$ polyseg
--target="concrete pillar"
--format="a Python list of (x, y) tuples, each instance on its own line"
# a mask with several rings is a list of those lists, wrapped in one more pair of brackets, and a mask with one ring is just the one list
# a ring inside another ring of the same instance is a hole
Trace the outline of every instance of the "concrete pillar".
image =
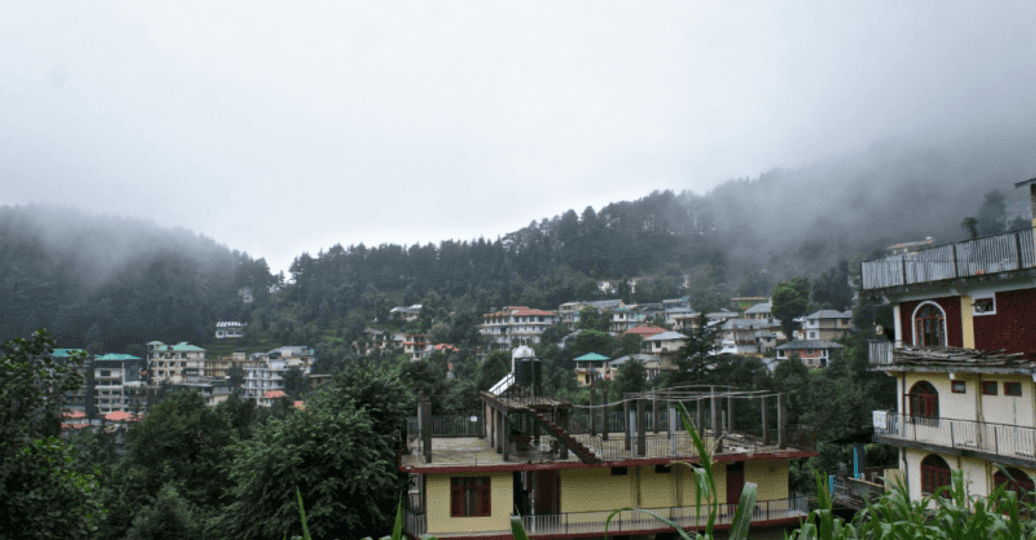
[(594, 407), (596, 402), (596, 389), (592, 385), (589, 391), (590, 407), (589, 411), (590, 413), (590, 425), (589, 427), (591, 436), (596, 436), (597, 431), (596, 427), (597, 421), (597, 412)]
[[(557, 416), (555, 419), (555, 423), (563, 429), (567, 426), (567, 412), (560, 408), (557, 412)], [(561, 444), (559, 451), (559, 458), (563, 460), (568, 458), (568, 447), (563, 444)]]
[(509, 456), (510, 423), (508, 418), (502, 412), (502, 422), (501, 422), (503, 429), (502, 441), (503, 445), (503, 460), (508, 462)]
[(657, 434), (660, 432), (660, 423), (658, 401), (656, 395), (652, 392), (652, 418), (654, 430), (654, 433)]
[(637, 421), (636, 421), (638, 434), (637, 441), (637, 454), (642, 457), (646, 455), (646, 410), (644, 399), (638, 399), (637, 402)]
[(718, 454), (721, 451), (722, 445), (720, 438), (723, 432), (723, 426), (720, 414), (721, 414), (721, 410), (719, 406), (719, 400), (715, 393), (715, 389), (711, 387), (710, 405), (711, 409), (712, 431), (714, 439), (717, 442), (715, 447)]
[(426, 463), (432, 463), (432, 426), (430, 400), (423, 395), (419, 398), (422, 405), (421, 410), (422, 435), (424, 456)]
[(705, 437), (705, 422), (703, 401), (700, 397), (695, 400), (696, 408), (696, 414), (695, 425), (694, 427), (701, 437)]
[(609, 440), (610, 423), (609, 425), (610, 408), (607, 406), (608, 402), (608, 393), (606, 388), (602, 394), (602, 405), (601, 409), (602, 419), (602, 440), (605, 441)]
[(777, 394), (777, 405), (778, 409), (777, 411), (778, 433), (777, 432), (778, 440), (778, 447), (782, 449), (786, 448), (787, 441), (786, 440), (786, 420), (787, 422), (785, 406), (784, 394)]
[(677, 418), (677, 409), (671, 401), (667, 402), (668, 418), (668, 436), (671, 440), (674, 437), (676, 429), (678, 419)]
[(630, 402), (628, 400), (623, 402), (623, 412), (624, 410), (623, 418), (624, 442), (625, 442), (624, 447), (628, 452), (632, 447), (632, 443), (631, 439), (632, 437), (630, 420), (631, 410)]
[(733, 396), (728, 396), (727, 401), (727, 422), (726, 429), (729, 433), (734, 431), (734, 401), (735, 401)]
[(769, 424), (768, 421), (767, 398), (762, 396), (761, 401), (761, 414), (762, 436), (764, 445), (768, 445), (770, 442), (770, 434), (768, 428)]

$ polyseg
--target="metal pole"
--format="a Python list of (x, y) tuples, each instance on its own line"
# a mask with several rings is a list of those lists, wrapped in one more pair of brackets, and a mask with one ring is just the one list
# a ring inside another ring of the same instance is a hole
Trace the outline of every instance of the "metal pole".
[(761, 418), (762, 426), (762, 436), (764, 445), (768, 445), (770, 442), (770, 436), (768, 428), (769, 423), (768, 420), (768, 414), (766, 397), (761, 397), (762, 408), (762, 420)]
[(654, 433), (657, 434), (660, 432), (659, 410), (657, 396), (653, 391), (651, 400), (652, 402), (652, 418), (654, 430)]
[(786, 420), (787, 422), (785, 406), (784, 394), (777, 394), (778, 408), (778, 447), (782, 449), (786, 448), (787, 441), (786, 440)]
[(596, 402), (596, 391), (595, 386), (592, 382), (589, 392), (590, 404), (590, 430), (591, 436), (596, 436), (597, 431), (596, 426), (596, 411), (594, 407)]
[(610, 410), (608, 406), (608, 392), (606, 387), (603, 391), (602, 400), (602, 440), (605, 441), (609, 440), (610, 422), (609, 424)]
[(727, 402), (727, 424), (726, 428), (728, 432), (734, 432), (734, 398), (732, 395), (728, 395)]

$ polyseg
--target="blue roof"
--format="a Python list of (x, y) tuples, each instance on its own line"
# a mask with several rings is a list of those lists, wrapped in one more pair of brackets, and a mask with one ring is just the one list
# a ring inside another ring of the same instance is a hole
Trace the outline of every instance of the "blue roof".
[(592, 352), (583, 355), (575, 359), (575, 361), (605, 361), (610, 360), (609, 358), (604, 356), (597, 353)]

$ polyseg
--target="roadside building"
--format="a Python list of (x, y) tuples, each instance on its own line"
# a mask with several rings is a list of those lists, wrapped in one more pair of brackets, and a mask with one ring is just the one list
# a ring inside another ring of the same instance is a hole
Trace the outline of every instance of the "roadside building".
[(590, 352), (574, 359), (577, 381), (580, 386), (589, 386), (592, 382), (597, 381), (610, 380), (612, 376), (609, 363), (610, 358), (594, 352)]
[(841, 312), (833, 310), (820, 310), (802, 318), (802, 328), (796, 332), (798, 339), (813, 340), (833, 341), (847, 335), (851, 330), (852, 311)]
[(205, 349), (183, 342), (173, 345), (167, 345), (159, 341), (148, 342), (149, 353), (148, 370), (151, 384), (156, 386), (164, 382), (176, 384), (186, 381), (188, 375), (194, 376), (204, 374), (206, 361), (205, 354)]
[(479, 330), (481, 334), (492, 340), (492, 346), (497, 350), (506, 350), (518, 345), (535, 345), (540, 343), (542, 334), (546, 329), (555, 325), (560, 320), (556, 312), (534, 309), (523, 306), (510, 306), (498, 311), (482, 315), (482, 322)]
[(247, 327), (247, 323), (236, 321), (221, 321), (216, 323), (215, 330), (215, 335), (216, 339), (239, 339), (245, 337), (245, 328)]
[(94, 386), (94, 405), (98, 415), (103, 416), (113, 412), (129, 412), (138, 413), (146, 410), (146, 384), (141, 375), (145, 360), (135, 356), (126, 354), (105, 354), (95, 358), (92, 365)]

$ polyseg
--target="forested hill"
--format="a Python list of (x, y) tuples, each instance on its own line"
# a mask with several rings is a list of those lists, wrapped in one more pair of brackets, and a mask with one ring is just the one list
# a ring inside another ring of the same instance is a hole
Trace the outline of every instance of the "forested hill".
[(213, 320), (238, 317), (243, 307), (237, 291), (250, 286), (265, 301), (272, 280), (266, 263), (185, 230), (163, 228), (144, 220), (95, 216), (81, 211), (32, 205), (0, 208), (0, 337), (28, 336), (35, 328), (46, 327), (63, 346), (93, 346), (101, 350), (122, 350), (127, 344), (138, 344), (154, 339), (169, 341), (204, 339)]
[[(933, 236), (938, 243), (960, 240), (968, 233), (960, 226), (965, 216), (977, 217), (979, 234), (995, 232), (1030, 218), (1026, 194), (1013, 189), (1013, 183), (1036, 175), (1033, 138), (1018, 137), (950, 151), (886, 146), (858, 155), (726, 182), (707, 193), (656, 191), (638, 200), (616, 202), (599, 209), (569, 210), (495, 239), (445, 240), (436, 245), (334, 246), (315, 255), (303, 253), (292, 264), (287, 284), (272, 277), (265, 263), (182, 229), (165, 229), (147, 221), (89, 215), (84, 212), (35, 206), (0, 207), (0, 337), (25, 336), (38, 327), (50, 328), (63, 346), (93, 345), (110, 351), (151, 340), (204, 342), (214, 321), (225, 319), (250, 321), (250, 333), (285, 342), (310, 343), (331, 332), (347, 343), (375, 318), (384, 321), (393, 305), (423, 303), (443, 315), (451, 311), (469, 322), (450, 326), (470, 342), (472, 322), (490, 308), (520, 304), (549, 309), (569, 300), (598, 298), (597, 279), (639, 279), (635, 293), (623, 285), (618, 294), (628, 301), (651, 302), (679, 295), (689, 296), (695, 309), (721, 308), (732, 295), (769, 295), (776, 282), (796, 276), (843, 275), (860, 259), (887, 245)], [(252, 288), (257, 302), (245, 306), (237, 294), (244, 287)], [(269, 290), (276, 283), (283, 291), (271, 297)]]
[[(1036, 158), (1031, 154), (1031, 138), (1003, 139), (952, 150), (885, 145), (859, 155), (824, 161), (794, 169), (773, 170), (753, 179), (731, 179), (705, 194), (656, 192), (638, 200), (612, 203), (598, 210), (589, 207), (546, 218), (496, 240), (445, 241), (436, 246), (336, 246), (315, 256), (301, 254), (290, 268), (295, 280), (291, 298), (314, 318), (343, 313), (359, 306), (371, 314), (384, 310), (384, 294), (405, 291), (402, 302), (418, 301), (431, 291), (443, 296), (464, 297), (481, 310), (513, 303), (549, 308), (569, 300), (594, 296), (596, 279), (642, 278), (630, 300), (652, 301), (681, 294), (688, 295), (697, 309), (710, 309), (731, 295), (768, 295), (777, 282), (795, 276), (816, 276), (846, 261), (856, 261), (892, 244), (933, 236), (937, 243), (957, 241), (969, 234), (960, 226), (966, 216), (977, 216), (980, 234), (994, 233), (1013, 224), (1027, 224), (1029, 209), (1026, 194), (1013, 190), (1013, 183), (1036, 175)], [(689, 289), (679, 290), (684, 276), (689, 276)]]

